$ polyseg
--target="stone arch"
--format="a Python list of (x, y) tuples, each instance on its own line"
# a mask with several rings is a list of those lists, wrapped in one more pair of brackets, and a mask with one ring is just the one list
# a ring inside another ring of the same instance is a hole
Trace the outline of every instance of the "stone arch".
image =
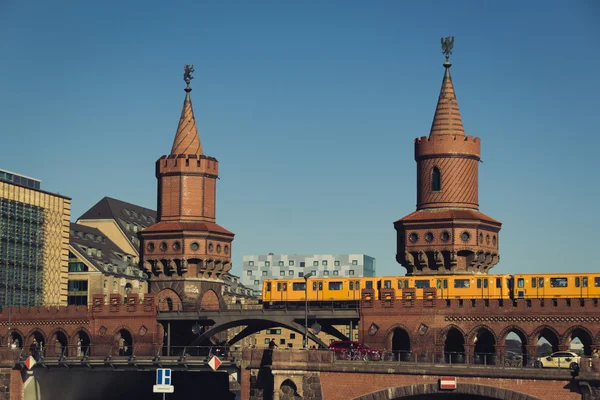
[(408, 360), (410, 357), (411, 347), (414, 342), (413, 337), (409, 330), (404, 324), (396, 323), (387, 329), (384, 336), (387, 349), (392, 351), (394, 354), (394, 358), (398, 360)]
[(296, 384), (291, 377), (283, 381), (279, 388), (280, 392), (280, 400), (291, 400), (302, 399), (298, 393), (298, 388)]
[[(131, 330), (128, 326), (122, 325), (114, 330), (113, 335), (114, 346), (117, 350), (117, 354), (121, 356), (128, 356), (133, 354), (134, 344), (133, 334)], [(124, 340), (121, 343), (121, 337)]]
[(516, 325), (511, 325), (504, 328), (497, 337), (498, 339), (498, 343), (504, 344), (508, 335), (512, 332), (516, 333), (519, 336), (523, 343), (523, 345), (529, 345), (529, 337), (526, 333), (520, 326)]
[(10, 333), (10, 337), (11, 341), (17, 340), (18, 342), (18, 347), (23, 348), (24, 346), (24, 340), (25, 336), (24, 335), (20, 330), (15, 328), (11, 328)]
[(465, 363), (465, 333), (458, 325), (451, 324), (442, 329), (439, 338), (440, 345), (443, 346), (443, 356), (445, 362), (454, 363)]
[[(433, 383), (417, 384), (387, 388), (382, 390), (370, 393), (355, 398), (352, 400), (369, 400), (373, 399), (384, 400), (394, 400), (404, 398), (410, 398), (414, 396), (433, 395), (441, 395), (440, 398), (449, 392), (439, 389), (439, 383)], [(459, 395), (472, 395), (474, 394), (493, 399), (502, 400), (506, 400), (516, 398), (523, 400), (541, 400), (540, 398), (529, 395), (508, 389), (484, 385), (461, 383), (451, 393)]]
[(219, 311), (219, 297), (215, 291), (210, 289), (203, 294), (200, 302), (199, 309), (205, 311)]
[(438, 344), (442, 344), (443, 345), (446, 339), (446, 337), (448, 333), (451, 329), (456, 329), (460, 333), (461, 333), (463, 337), (466, 337), (464, 330), (457, 325), (453, 324), (450, 324), (443, 328), (440, 332), (438, 336)]
[(468, 339), (468, 345), (474, 345), (473, 351), (474, 361), (475, 364), (485, 364), (490, 365), (495, 364), (497, 336), (493, 330), (488, 325), (478, 325), (469, 332)]
[[(529, 337), (523, 329), (517, 325), (509, 325), (502, 330), (498, 336), (498, 345), (504, 345), (504, 366), (526, 366), (529, 354), (528, 353), (528, 347), (530, 344)], [(507, 343), (509, 333), (515, 333), (521, 342), (521, 348), (520, 361), (519, 358), (519, 354), (513, 350), (509, 350)]]
[(556, 330), (552, 327), (548, 325), (542, 325), (535, 329), (530, 336), (529, 342), (533, 345), (537, 345), (538, 341), (542, 336), (549, 342), (552, 347), (552, 352), (560, 351), (558, 347), (561, 342), (561, 337)]
[(27, 334), (26, 344), (29, 345), (32, 343), (33, 339), (36, 339), (38, 343), (41, 341), (45, 347), (47, 344), (47, 340), (46, 335), (41, 329), (36, 327), (36, 328), (31, 329)]
[[(50, 342), (48, 343), (49, 351), (53, 356), (57, 357), (61, 355), (68, 355), (69, 336), (67, 332), (62, 328), (56, 328), (50, 333), (48, 337)], [(58, 339), (58, 345), (56, 342)]]
[(583, 347), (584, 355), (588, 356), (592, 356), (592, 349), (596, 344), (595, 338), (591, 331), (585, 327), (580, 325), (576, 325), (569, 328), (565, 332), (562, 336), (562, 344), (570, 348), (570, 343), (573, 338), (577, 337), (582, 341)]
[[(83, 327), (78, 327), (75, 331), (70, 338), (70, 346), (73, 350), (74, 354), (80, 357), (87, 354), (90, 350), (92, 343), (92, 336), (88, 330)], [(79, 346), (79, 342), (81, 339), (81, 346)]]
[(163, 288), (157, 295), (157, 306), (158, 310), (164, 312), (182, 310), (182, 301), (179, 295), (172, 289), (168, 288)]

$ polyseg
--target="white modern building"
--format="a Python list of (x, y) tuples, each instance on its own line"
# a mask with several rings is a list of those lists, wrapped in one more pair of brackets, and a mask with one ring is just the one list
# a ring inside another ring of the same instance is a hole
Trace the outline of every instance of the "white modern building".
[(312, 272), (313, 276), (329, 278), (354, 276), (359, 277), (370, 277), (375, 276), (376, 263), (374, 258), (364, 254), (311, 254), (307, 255), (293, 254), (289, 255), (268, 253), (268, 255), (249, 255), (243, 256), (243, 264), (242, 283), (247, 287), (252, 289), (256, 295), (260, 295), (262, 290), (262, 283), (264, 279), (285, 279), (302, 278), (305, 274)]

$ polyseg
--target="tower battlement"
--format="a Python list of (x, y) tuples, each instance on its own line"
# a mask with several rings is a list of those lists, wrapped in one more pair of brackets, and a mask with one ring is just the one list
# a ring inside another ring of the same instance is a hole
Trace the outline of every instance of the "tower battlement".
[(179, 155), (163, 155), (156, 163), (156, 174), (157, 178), (161, 175), (167, 175), (175, 173), (179, 174), (183, 173), (198, 174), (207, 174), (215, 176), (218, 176), (218, 160), (213, 157), (203, 155), (189, 154), (190, 155), (181, 154)]
[(480, 150), (481, 142), (480, 138), (473, 136), (463, 136), (457, 135), (453, 136), (445, 135), (434, 135), (429, 137), (425, 136), (415, 139), (415, 161), (425, 157), (433, 156), (437, 157), (450, 154), (455, 155), (462, 155), (474, 157), (479, 160), (480, 156)]

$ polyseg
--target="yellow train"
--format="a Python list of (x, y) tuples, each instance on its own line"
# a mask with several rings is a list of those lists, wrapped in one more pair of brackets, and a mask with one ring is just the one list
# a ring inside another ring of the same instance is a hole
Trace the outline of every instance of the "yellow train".
[(362, 289), (374, 289), (376, 298), (381, 298), (381, 289), (394, 289), (396, 299), (402, 299), (402, 288), (416, 288), (416, 299), (423, 299), (423, 288), (435, 288), (439, 299), (496, 299), (569, 298), (600, 298), (600, 273), (570, 273), (564, 274), (473, 275), (447, 275), (413, 276), (349, 278), (312, 278), (308, 280), (308, 288), (304, 279), (277, 279), (263, 281), (262, 300), (265, 307), (303, 305), (306, 297), (311, 304), (330, 305), (334, 307), (354, 307), (360, 298)]

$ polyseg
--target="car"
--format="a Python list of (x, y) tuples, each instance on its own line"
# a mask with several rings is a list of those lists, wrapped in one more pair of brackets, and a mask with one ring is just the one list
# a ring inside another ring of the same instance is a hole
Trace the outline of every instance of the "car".
[(335, 353), (336, 358), (346, 360), (357, 360), (370, 361), (381, 360), (382, 356), (382, 352), (369, 348), (368, 346), (355, 341), (337, 341), (330, 344), (329, 349)]
[(573, 352), (565, 351), (560, 351), (551, 354), (547, 356), (538, 357), (535, 362), (535, 366), (539, 368), (563, 368), (572, 369), (576, 368), (580, 365), (581, 357), (577, 354)]

